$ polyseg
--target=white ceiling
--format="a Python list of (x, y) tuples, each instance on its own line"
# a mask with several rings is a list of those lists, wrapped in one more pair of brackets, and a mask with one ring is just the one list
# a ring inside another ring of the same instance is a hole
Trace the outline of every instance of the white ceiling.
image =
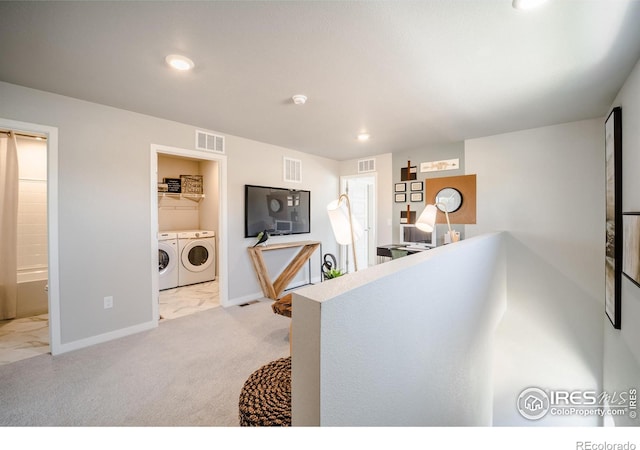
[[(343, 160), (559, 123), (604, 116), (640, 54), (640, 1), (607, 0), (591, 1), (552, 0), (539, 9), (527, 12), (512, 9), (510, 0), (433, 0), (429, 1), (331, 1), (69, 2), (0, 2), (0, 80), (70, 96), (337, 159)], [(181, 53), (193, 59), (197, 67), (190, 73), (178, 73), (168, 68), (163, 59), (170, 53)], [(305, 106), (294, 106), (290, 96), (304, 93), (309, 99)], [(356, 134), (365, 130), (372, 134), (369, 143), (356, 142)]]

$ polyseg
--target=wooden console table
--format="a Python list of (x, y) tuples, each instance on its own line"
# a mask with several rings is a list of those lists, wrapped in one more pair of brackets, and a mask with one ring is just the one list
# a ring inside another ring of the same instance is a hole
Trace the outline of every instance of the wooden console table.
[[(316, 241), (300, 241), (298, 242), (291, 242), (262, 246), (260, 245), (248, 248), (256, 273), (265, 297), (275, 300), (278, 300), (281, 294), (308, 260), (321, 243)], [(280, 274), (274, 282), (271, 281), (262, 253), (268, 251), (296, 247), (302, 247), (300, 251)]]

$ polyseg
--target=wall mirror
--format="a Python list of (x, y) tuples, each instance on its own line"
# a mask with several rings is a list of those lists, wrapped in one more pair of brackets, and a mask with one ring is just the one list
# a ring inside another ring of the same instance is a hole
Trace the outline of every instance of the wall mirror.
[(436, 205), (441, 211), (451, 213), (457, 211), (461, 207), (463, 199), (462, 200), (462, 195), (459, 190), (451, 187), (447, 187), (438, 191), (435, 198), (436, 202)]

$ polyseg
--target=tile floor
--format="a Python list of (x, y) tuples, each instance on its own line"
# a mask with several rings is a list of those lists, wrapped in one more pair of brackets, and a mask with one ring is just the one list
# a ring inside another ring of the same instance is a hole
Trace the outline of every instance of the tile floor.
[[(0, 365), (7, 364), (20, 360), (43, 354), (49, 353), (49, 338), (48, 313), (37, 316), (12, 320), (0, 321)], [(219, 306), (219, 299), (218, 280), (199, 284), (161, 291), (159, 297), (160, 325), (164, 321), (172, 319)]]

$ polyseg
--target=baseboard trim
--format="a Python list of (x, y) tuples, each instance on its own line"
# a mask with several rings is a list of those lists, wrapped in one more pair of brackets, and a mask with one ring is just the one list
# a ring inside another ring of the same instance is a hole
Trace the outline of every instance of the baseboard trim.
[(158, 325), (158, 321), (150, 321), (130, 327), (110, 332), (68, 343), (62, 343), (54, 354), (52, 351), (53, 356), (88, 347), (113, 340), (156, 328)]

